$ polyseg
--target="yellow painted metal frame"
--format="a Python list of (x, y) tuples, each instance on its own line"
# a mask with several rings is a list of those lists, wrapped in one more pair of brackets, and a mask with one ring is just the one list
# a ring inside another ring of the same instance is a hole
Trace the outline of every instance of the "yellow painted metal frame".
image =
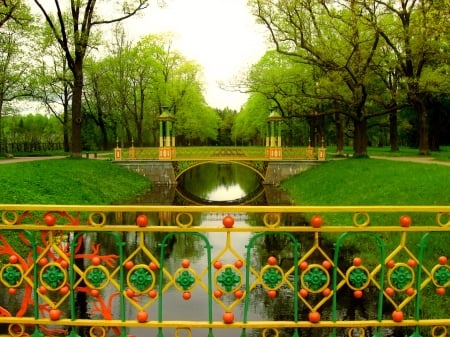
[[(246, 336), (246, 329), (260, 329), (263, 336), (278, 335), (283, 328), (293, 329), (296, 337), (300, 329), (329, 329), (331, 336), (339, 329), (344, 329), (346, 335), (351, 336), (355, 333), (364, 336), (368, 327), (375, 329), (377, 337), (382, 335), (379, 329), (386, 327), (411, 327), (412, 336), (418, 336), (425, 326), (429, 336), (438, 337), (447, 336), (450, 323), (449, 311), (442, 317), (422, 317), (420, 312), (421, 296), (426, 289), (435, 288), (442, 292), (450, 286), (448, 258), (450, 245), (440, 247), (444, 255), (437, 257), (433, 266), (422, 258), (431, 234), (450, 235), (450, 206), (338, 206), (332, 207), (310, 206), (176, 206), (156, 205), (152, 206), (0, 205), (1, 216), (0, 255), (4, 257), (0, 270), (0, 287), (14, 295), (18, 289), (33, 295), (39, 306), (31, 315), (21, 311), (13, 312), (0, 303), (0, 323), (7, 326), (8, 336), (20, 337), (29, 334), (29, 326), (35, 327), (34, 336), (55, 335), (52, 326), (89, 328), (90, 336), (104, 336), (110, 329), (118, 335), (126, 336), (128, 328), (156, 329), (158, 336), (163, 336), (165, 328), (175, 328), (175, 335), (192, 335), (193, 329), (207, 329), (212, 337), (215, 329), (242, 329), (241, 336)], [(370, 287), (379, 293), (380, 302), (389, 303), (397, 313), (412, 312), (411, 316), (399, 318), (395, 317), (350, 321), (338, 319), (335, 312), (325, 318), (303, 320), (296, 317), (287, 321), (251, 321), (245, 314), (243, 319), (201, 320), (197, 321), (175, 320), (163, 320), (163, 316), (140, 319), (138, 315), (154, 306), (162, 307), (162, 299), (168, 291), (176, 290), (188, 301), (192, 291), (200, 290), (208, 294), (208, 299), (226, 313), (232, 313), (240, 304), (247, 308), (250, 294), (260, 288), (271, 297), (283, 288), (293, 293), (298, 303), (312, 313), (321, 312), (325, 305), (331, 304), (334, 311), (339, 296), (337, 291), (347, 288), (358, 296)], [(252, 259), (236, 250), (233, 243), (233, 234), (246, 232), (254, 236), (279, 234), (296, 240), (293, 235), (313, 235), (312, 245), (298, 255), (294, 252), (294, 265), (284, 270), (275, 258), (260, 266), (252, 265)], [(223, 233), (225, 238), (221, 247), (202, 269), (181, 258), (179, 267), (171, 270), (165, 266), (163, 252), (153, 251), (146, 246), (146, 235), (158, 232), (166, 238), (177, 235), (195, 235), (209, 249), (208, 233)], [(321, 245), (322, 235), (340, 235), (335, 244), (337, 252), (349, 236), (362, 234), (373, 235), (377, 241), (381, 235), (399, 234), (400, 241), (375, 264), (367, 265), (355, 259), (352, 266), (340, 267), (337, 253), (333, 255)], [(118, 251), (101, 254), (100, 247), (95, 245), (77, 257), (75, 253), (78, 238), (85, 234), (101, 232), (118, 238), (118, 233), (135, 232), (138, 244), (127, 257), (122, 251), (125, 242), (117, 241)], [(248, 214), (260, 215), (260, 222), (253, 226), (197, 226), (197, 216), (202, 213), (215, 213), (219, 220), (229, 214)], [(74, 299), (74, 289), (85, 291), (93, 297), (97, 311), (103, 314), (102, 319), (85, 319), (77, 317), (66, 305)], [(309, 224), (284, 225), (283, 218), (291, 214), (320, 215), (325, 219), (327, 214), (348, 213), (351, 219), (342, 223), (324, 223), (315, 228)], [(431, 225), (393, 223), (375, 226), (371, 224), (371, 214), (408, 214), (413, 220), (416, 214), (423, 213), (434, 219)], [(114, 289), (114, 297), (120, 299), (121, 307), (136, 313), (132, 318), (121, 312), (119, 318), (105, 308), (111, 304), (99, 295), (107, 287)], [(8, 242), (7, 233), (21, 233), (35, 255), (22, 256), (19, 248)], [(418, 233), (422, 236), (419, 253), (412, 252), (408, 238)], [(158, 219), (158, 222), (138, 223), (138, 215), (146, 215), (146, 219)], [(74, 262), (78, 259), (93, 261), (90, 266), (80, 266)], [(145, 279), (149, 282), (134, 283), (132, 279)], [(55, 224), (48, 220), (47, 215), (54, 216)], [(158, 277), (166, 282), (162, 287), (157, 281)], [(138, 256), (145, 258), (146, 263), (138, 262)], [(38, 242), (32, 243), (37, 234), (41, 236)], [(57, 310), (62, 316), (53, 316)], [(443, 304), (448, 295), (443, 294)]]

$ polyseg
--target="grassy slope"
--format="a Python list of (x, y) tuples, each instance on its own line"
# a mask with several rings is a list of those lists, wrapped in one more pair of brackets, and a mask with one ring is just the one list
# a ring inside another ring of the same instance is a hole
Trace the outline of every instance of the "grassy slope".
[(121, 166), (115, 165), (108, 161), (103, 161), (80, 159), (56, 159), (12, 164), (0, 165), (0, 178), (1, 182), (0, 197), (0, 203), (8, 204), (107, 204), (128, 199), (145, 190), (151, 183), (144, 177), (129, 171)]
[[(296, 205), (310, 205), (323, 206), (342, 205), (346, 206), (361, 205), (450, 205), (450, 167), (442, 165), (399, 162), (377, 159), (348, 159), (327, 162), (314, 169), (305, 172), (282, 183), (281, 187), (290, 193), (292, 199)], [(398, 225), (398, 219), (401, 213), (371, 214), (371, 223), (375, 225)], [(323, 215), (325, 222), (352, 225), (352, 214), (340, 213)], [(435, 225), (435, 214), (414, 214), (412, 222), (430, 225)]]
[(282, 183), (282, 187), (290, 192), (297, 205), (446, 205), (450, 204), (450, 167), (441, 165), (389, 161), (378, 159), (350, 159), (331, 161)]

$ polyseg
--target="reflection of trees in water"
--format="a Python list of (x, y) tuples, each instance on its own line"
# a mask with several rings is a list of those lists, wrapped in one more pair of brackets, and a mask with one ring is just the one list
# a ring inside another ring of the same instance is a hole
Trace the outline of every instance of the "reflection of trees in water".
[(209, 194), (220, 186), (227, 188), (237, 185), (247, 194), (249, 194), (256, 190), (260, 184), (260, 177), (250, 169), (240, 165), (236, 164), (207, 163), (202, 165), (197, 166), (186, 172), (179, 180), (179, 186), (185, 191), (189, 192), (189, 194), (194, 195), (201, 199), (205, 200)]

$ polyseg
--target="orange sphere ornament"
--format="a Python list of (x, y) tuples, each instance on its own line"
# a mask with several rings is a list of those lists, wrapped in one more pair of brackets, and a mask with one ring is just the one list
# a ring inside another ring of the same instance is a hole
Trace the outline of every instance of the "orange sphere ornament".
[(393, 288), (389, 287), (388, 286), (385, 290), (386, 294), (390, 297), (392, 297), (394, 295), (395, 291)]
[(232, 324), (234, 321), (234, 314), (231, 312), (225, 312), (223, 315), (223, 322), (226, 324)]
[(438, 259), (439, 264), (442, 265), (446, 265), (448, 261), (448, 258), (445, 256), (440, 256)]
[(70, 290), (69, 286), (63, 286), (59, 291), (61, 295), (65, 295), (68, 294)]
[(321, 317), (320, 313), (318, 312), (311, 312), (308, 314), (308, 318), (311, 323), (318, 323), (320, 321)]
[(408, 267), (409, 265), (412, 269), (413, 268), (417, 266), (417, 264), (416, 260), (412, 259), (408, 259), (408, 263), (407, 261)]
[(101, 260), (101, 258), (99, 256), (95, 256), (91, 258), (92, 265), (98, 266), (99, 264), (100, 266)]
[(242, 290), (236, 290), (234, 293), (235, 298), (239, 299), (243, 297), (244, 293)]
[(44, 257), (40, 259), (38, 263), (40, 263), (38, 264), (42, 267), (48, 264), (49, 261), (48, 260), (46, 257)]
[(395, 265), (395, 261), (393, 260), (389, 260), (386, 264), (387, 267), (389, 268), (393, 268)]
[(9, 258), (9, 263), (12, 264), (16, 264), (18, 261), (18, 256), (16, 255), (11, 255)]
[(98, 289), (91, 289), (90, 291), (90, 295), (93, 297), (98, 297), (100, 293)]
[(325, 260), (322, 262), (322, 266), (326, 269), (327, 269), (327, 270), (331, 268), (332, 266), (331, 262), (327, 260)]
[(137, 321), (140, 323), (145, 323), (148, 319), (148, 313), (145, 311), (139, 311), (137, 314)]
[(363, 297), (363, 291), (359, 290), (355, 290), (353, 293), (354, 298), (355, 298), (359, 299)]
[(184, 268), (189, 268), (190, 264), (190, 260), (187, 259), (183, 259), (181, 263), (181, 266)]
[(149, 265), (150, 270), (155, 271), (159, 268), (158, 267), (156, 263), (152, 262), (150, 262)]
[(214, 293), (213, 292), (215, 298), (219, 298), (222, 297), (223, 294), (222, 291), (218, 290), (215, 290)]
[(127, 289), (126, 292), (126, 296), (130, 298), (134, 297), (135, 295), (134, 291), (131, 289)]
[(47, 226), (54, 226), (56, 222), (56, 217), (52, 214), (47, 214), (44, 216), (44, 220)]
[(182, 294), (184, 300), (188, 300), (191, 299), (192, 295), (191, 296), (191, 292), (184, 292), (183, 295)]
[(232, 228), (234, 224), (234, 218), (232, 216), (228, 215), (224, 217), (222, 221), (224, 227), (227, 228)]
[(218, 261), (215, 261), (214, 263), (214, 267), (215, 269), (219, 269), (222, 268), (222, 262)]
[(407, 227), (411, 226), (412, 222), (412, 220), (410, 216), (406, 215), (403, 215), (401, 216), (399, 221), (401, 226), (403, 227)]
[(413, 296), (415, 293), (415, 289), (412, 287), (410, 287), (406, 289), (405, 292), (408, 296)]
[(136, 219), (136, 224), (140, 227), (146, 227), (148, 224), (148, 217), (146, 215), (140, 214), (142, 215), (138, 215)]
[(153, 289), (148, 292), (148, 296), (151, 298), (156, 298), (157, 296), (157, 291), (154, 289)]
[(445, 295), (446, 291), (447, 290), (443, 287), (440, 287), (436, 288), (436, 293), (441, 296)]
[(355, 257), (353, 260), (353, 266), (361, 266), (362, 264), (362, 259), (359, 257)]
[(276, 265), (277, 263), (277, 258), (273, 256), (269, 256), (271, 257), (268, 257), (267, 262), (269, 265)]
[(267, 292), (267, 296), (270, 298), (276, 298), (277, 296), (277, 291), (275, 290), (268, 290)]
[(318, 215), (314, 215), (311, 219), (311, 221), (310, 222), (312, 227), (317, 228), (321, 227), (323, 223), (323, 221), (322, 217)]
[(301, 262), (299, 266), (301, 270), (306, 270), (308, 267), (308, 263), (306, 261), (302, 261), (304, 262)]
[(404, 316), (403, 312), (398, 310), (395, 310), (392, 314), (392, 318), (394, 322), (401, 322), (403, 320)]
[(125, 268), (125, 269), (129, 270), (133, 268), (134, 266), (134, 262), (132, 261), (127, 261), (124, 266)]
[(8, 291), (9, 295), (16, 295), (17, 293), (17, 288), (9, 288)]
[(303, 298), (307, 298), (309, 294), (309, 293), (306, 289), (302, 288), (301, 290), (300, 288), (299, 295)]
[(50, 319), (54, 321), (59, 320), (61, 315), (61, 311), (58, 309), (51, 309), (49, 312)]
[(236, 260), (234, 264), (236, 268), (240, 269), (241, 268), (242, 268), (244, 264), (243, 261), (238, 259), (239, 260)]

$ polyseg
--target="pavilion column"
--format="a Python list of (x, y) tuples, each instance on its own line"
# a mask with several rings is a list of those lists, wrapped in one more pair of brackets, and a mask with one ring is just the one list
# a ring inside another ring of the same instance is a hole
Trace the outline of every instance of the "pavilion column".
[(266, 157), (270, 159), (282, 159), (282, 150), (281, 125), (282, 117), (278, 112), (275, 106), (267, 119), (267, 124), (266, 147)]
[(159, 159), (171, 159), (175, 157), (175, 136), (174, 132), (175, 126), (175, 119), (169, 110), (168, 106), (163, 106), (161, 114), (158, 118), (160, 122), (160, 138)]
[(159, 125), (160, 123), (160, 134), (159, 141), (160, 145), (158, 146), (163, 147), (164, 145), (164, 127), (163, 123), (164, 124), (163, 120), (160, 120)]

